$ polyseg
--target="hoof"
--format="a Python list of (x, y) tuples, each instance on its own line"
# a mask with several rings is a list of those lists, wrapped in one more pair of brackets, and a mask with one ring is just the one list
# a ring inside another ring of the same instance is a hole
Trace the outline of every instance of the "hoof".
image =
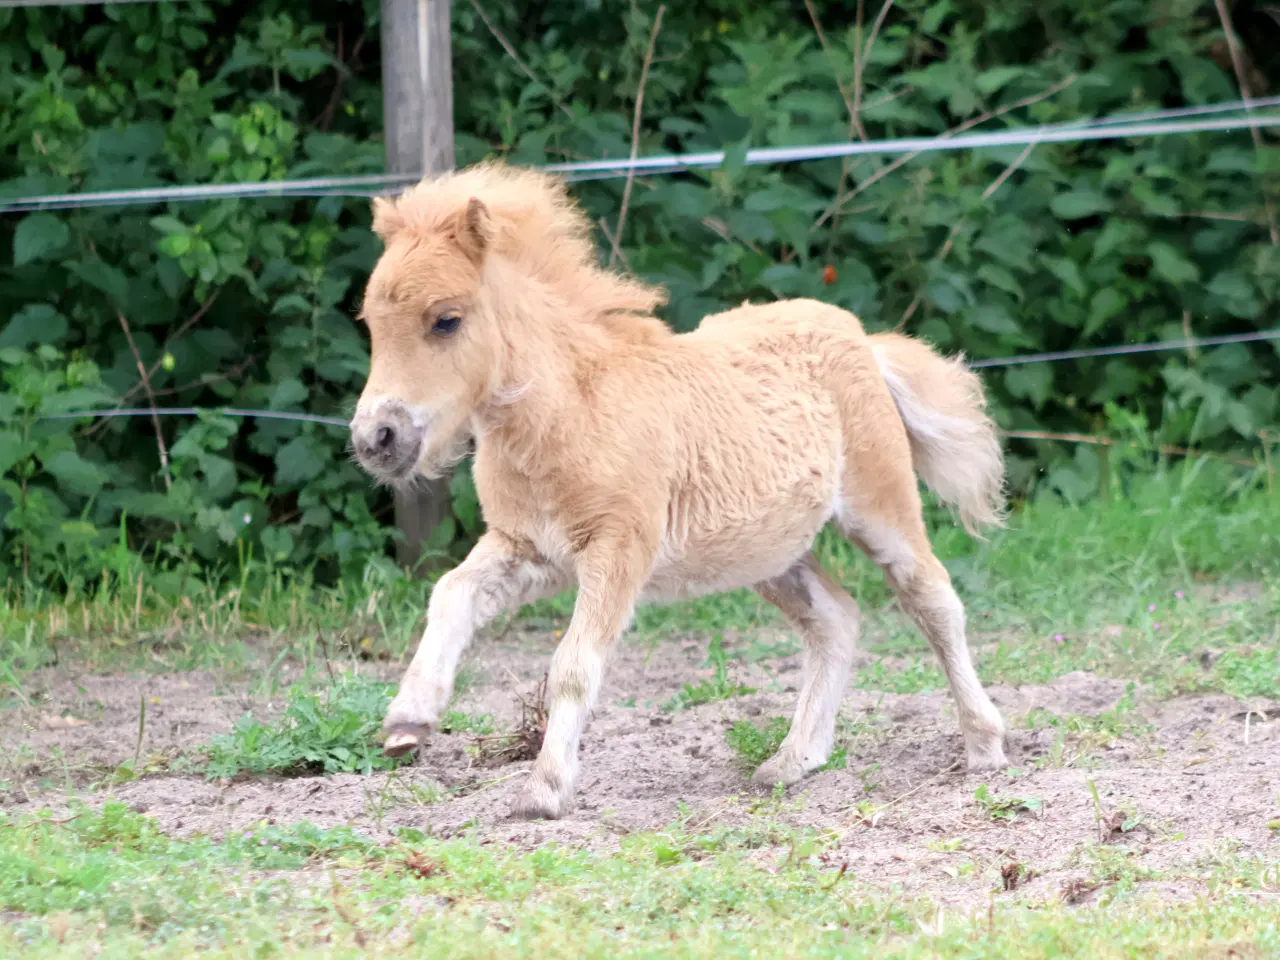
[(999, 740), (994, 743), (981, 749), (969, 748), (966, 752), (966, 768), (969, 773), (997, 772), (1006, 769), (1009, 765), (1003, 746)]
[(399, 725), (391, 728), (388, 732), (383, 745), (383, 750), (386, 755), (393, 757), (400, 757), (416, 750), (425, 742), (429, 733), (429, 727), (414, 725)]
[(757, 785), (767, 788), (772, 788), (780, 782), (787, 786), (794, 784), (803, 778), (807, 772), (802, 762), (792, 755), (780, 753), (763, 763), (754, 773), (752, 779)]
[(572, 797), (565, 797), (545, 784), (531, 778), (520, 791), (512, 805), (509, 816), (513, 819), (526, 820), (557, 820), (571, 812), (574, 806)]

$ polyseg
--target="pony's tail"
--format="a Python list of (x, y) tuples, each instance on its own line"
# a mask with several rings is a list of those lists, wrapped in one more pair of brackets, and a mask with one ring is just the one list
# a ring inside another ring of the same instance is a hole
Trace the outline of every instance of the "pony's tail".
[(1004, 462), (995, 425), (986, 413), (986, 400), (980, 380), (964, 363), (962, 357), (946, 358), (918, 340), (891, 332), (870, 335), (873, 354), (906, 428), (917, 474), (944, 503), (956, 510), (965, 529), (976, 537), (981, 526), (1002, 526), (1005, 518)]

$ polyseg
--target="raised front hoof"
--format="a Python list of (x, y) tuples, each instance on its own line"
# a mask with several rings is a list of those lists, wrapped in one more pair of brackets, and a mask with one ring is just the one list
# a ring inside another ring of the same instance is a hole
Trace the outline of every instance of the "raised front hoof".
[(532, 777), (522, 788), (512, 804), (509, 815), (511, 819), (524, 820), (557, 820), (571, 812), (575, 808), (572, 796), (566, 796)]
[(406, 725), (394, 726), (388, 730), (383, 745), (383, 752), (387, 755), (394, 758), (402, 757), (419, 749), (426, 741), (430, 733), (430, 727), (423, 725)]
[(765, 788), (774, 788), (779, 782), (788, 787), (801, 780), (808, 771), (801, 760), (789, 754), (784, 754), (780, 752), (757, 768), (752, 778), (753, 782)]

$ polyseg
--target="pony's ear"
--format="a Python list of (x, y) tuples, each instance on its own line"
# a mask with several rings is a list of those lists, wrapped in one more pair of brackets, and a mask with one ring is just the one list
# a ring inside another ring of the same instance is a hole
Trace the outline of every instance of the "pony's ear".
[(462, 211), (458, 212), (454, 235), (457, 243), (464, 253), (477, 265), (482, 263), (493, 238), (493, 225), (487, 208), (483, 202), (473, 196)]
[(389, 199), (381, 197), (374, 197), (372, 204), (372, 229), (382, 240), (384, 244), (389, 244), (396, 234), (400, 232), (405, 226), (405, 221), (395, 202)]

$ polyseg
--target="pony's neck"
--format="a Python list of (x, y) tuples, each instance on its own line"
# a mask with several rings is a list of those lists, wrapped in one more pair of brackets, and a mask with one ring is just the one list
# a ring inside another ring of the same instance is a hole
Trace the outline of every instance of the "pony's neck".
[(616, 358), (636, 345), (635, 338), (627, 336), (624, 317), (601, 318), (588, 306), (570, 301), (561, 291), (516, 269), (512, 264), (493, 259), (486, 266), (486, 289), (500, 338), (500, 359), (488, 400), (477, 413), (477, 444), (498, 443), (520, 459), (567, 430), (590, 405), (591, 381)]

